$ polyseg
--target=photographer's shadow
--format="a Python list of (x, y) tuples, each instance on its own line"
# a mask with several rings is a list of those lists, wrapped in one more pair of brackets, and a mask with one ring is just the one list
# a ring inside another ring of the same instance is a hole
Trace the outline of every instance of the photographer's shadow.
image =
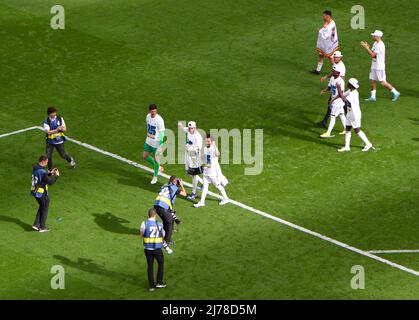
[(8, 222), (13, 223), (21, 227), (23, 230), (28, 232), (33, 231), (32, 227), (31, 225), (24, 222), (17, 218), (12, 217), (8, 216), (0, 215), (0, 221)]
[(94, 222), (105, 231), (121, 234), (135, 235), (139, 235), (139, 228), (133, 228), (123, 225), (131, 222), (123, 218), (118, 217), (109, 212), (101, 213), (96, 213), (92, 215), (95, 217)]

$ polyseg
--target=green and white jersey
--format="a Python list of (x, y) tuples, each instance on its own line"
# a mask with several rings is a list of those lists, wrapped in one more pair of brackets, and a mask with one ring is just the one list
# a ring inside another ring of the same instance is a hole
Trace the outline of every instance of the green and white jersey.
[(165, 130), (164, 122), (163, 118), (159, 115), (158, 114), (153, 118), (150, 113), (146, 116), (147, 130), (147, 134), (146, 143), (150, 146), (154, 148), (158, 148), (159, 146), (159, 141), (160, 133)]

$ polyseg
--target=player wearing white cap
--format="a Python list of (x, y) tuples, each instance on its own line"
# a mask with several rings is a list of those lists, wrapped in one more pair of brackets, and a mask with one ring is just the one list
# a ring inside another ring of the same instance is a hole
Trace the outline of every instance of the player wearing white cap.
[(375, 41), (371, 49), (370, 48), (368, 43), (364, 41), (361, 42), (361, 46), (365, 49), (372, 58), (371, 69), (369, 77), (371, 84), (371, 96), (365, 100), (375, 102), (376, 100), (376, 81), (380, 81), (381, 85), (391, 91), (392, 95), (392, 101), (395, 101), (399, 98), (400, 94), (391, 84), (386, 81), (385, 62), (385, 46), (382, 40), (383, 32), (379, 30), (375, 30), (371, 35), (372, 35)]
[(337, 32), (336, 24), (332, 18), (332, 12), (326, 9), (323, 13), (323, 19), (324, 23), (322, 27), (318, 29), (317, 47), (316, 50), (318, 52), (319, 58), (318, 64), (316, 69), (310, 72), (316, 74), (320, 74), (323, 65), (324, 57), (330, 59), (335, 51), (339, 49), (338, 37)]
[(187, 196), (188, 201), (196, 198), (196, 194), (198, 182), (202, 184), (203, 180), (198, 176), (203, 173), (203, 171), (201, 155), (201, 151), (203, 146), (203, 139), (201, 135), (197, 130), (196, 122), (192, 121), (189, 121), (187, 127), (185, 128), (182, 122), (178, 123), (179, 128), (184, 130), (186, 134), (185, 157), (185, 169), (188, 175), (192, 175), (192, 185), (193, 183), (192, 193)]
[(208, 192), (209, 184), (213, 184), (220, 192), (223, 198), (219, 203), (221, 205), (226, 205), (229, 201), (228, 197), (224, 188), (228, 183), (228, 181), (222, 173), (221, 168), (218, 161), (220, 154), (215, 142), (208, 133), (205, 142), (206, 145), (204, 149), (204, 167), (203, 180), (204, 184), (201, 199), (198, 203), (194, 204), (194, 207), (198, 208), (199, 207), (205, 206), (205, 200)]
[(361, 129), (361, 112), (359, 100), (359, 94), (357, 89), (359, 88), (358, 80), (354, 78), (350, 78), (348, 82), (348, 87), (350, 89), (345, 92), (344, 93), (339, 85), (337, 87), (340, 98), (344, 101), (347, 106), (346, 125), (345, 142), (345, 146), (337, 150), (339, 152), (351, 151), (350, 150), (351, 130), (353, 129), (365, 144), (365, 145), (362, 151), (367, 151), (373, 147), (371, 143), (365, 134)]
[(322, 90), (319, 94), (324, 94), (330, 91), (331, 93), (330, 105), (331, 107), (330, 116), (330, 120), (328, 128), (326, 132), (320, 135), (321, 138), (330, 138), (334, 136), (331, 133), (335, 124), (337, 115), (340, 118), (343, 126), (345, 129), (346, 119), (344, 113), (344, 107), (345, 103), (343, 101), (339, 96), (337, 88), (338, 84), (344, 90), (344, 82), (340, 75), (340, 69), (337, 65), (333, 67), (332, 76), (329, 82), (328, 87)]
[[(333, 61), (334, 63), (332, 69), (332, 71), (334, 66), (335, 66), (339, 69), (340, 73), (340, 77), (344, 80), (345, 80), (346, 70), (345, 64), (342, 60), (343, 55), (342, 55), (341, 51), (336, 51), (333, 55)], [(317, 123), (320, 127), (327, 128), (327, 122), (329, 119), (331, 111), (330, 99), (329, 98), (328, 103), (327, 111), (322, 121), (321, 121)], [(321, 77), (320, 81), (322, 82), (332, 77), (332, 72), (330, 72), (330, 73), (322, 77)]]

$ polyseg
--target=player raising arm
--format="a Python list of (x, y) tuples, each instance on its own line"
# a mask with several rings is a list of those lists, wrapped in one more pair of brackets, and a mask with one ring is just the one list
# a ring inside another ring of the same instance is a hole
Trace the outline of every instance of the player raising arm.
[(201, 152), (203, 144), (203, 140), (201, 134), (197, 131), (196, 127), (196, 123), (193, 121), (189, 121), (187, 128), (184, 127), (182, 122), (178, 122), (178, 127), (183, 130), (186, 134), (185, 157), (185, 169), (188, 175), (192, 175), (192, 185), (193, 183), (192, 193), (187, 196), (188, 201), (196, 198), (196, 194), (198, 182), (202, 184), (203, 180), (198, 176), (203, 173)]
[(149, 106), (149, 112), (146, 117), (147, 129), (147, 137), (144, 145), (143, 158), (152, 165), (154, 170), (153, 177), (151, 181), (151, 185), (157, 183), (157, 179), (158, 173), (163, 171), (163, 167), (159, 163), (158, 156), (162, 151), (162, 147), (164, 140), (164, 133), (165, 129), (164, 122), (163, 118), (157, 114), (157, 107), (154, 103)]

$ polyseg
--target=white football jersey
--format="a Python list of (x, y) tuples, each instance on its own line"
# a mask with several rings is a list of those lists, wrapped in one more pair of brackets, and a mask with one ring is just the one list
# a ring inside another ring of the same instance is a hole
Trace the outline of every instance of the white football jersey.
[(193, 134), (190, 133), (188, 128), (183, 128), (186, 134), (185, 157), (185, 165), (186, 169), (191, 168), (197, 168), (202, 165), (201, 156), (201, 152), (203, 143), (203, 139), (200, 133), (197, 131)]
[(343, 80), (340, 76), (336, 78), (335, 78), (332, 76), (329, 81), (329, 83), (328, 85), (331, 91), (331, 93), (332, 99), (338, 96), (337, 84), (339, 84), (342, 91), (344, 91), (345, 84)]
[(350, 103), (351, 105), (349, 110), (348, 108), (348, 113), (352, 113), (354, 118), (356, 119), (360, 119), (361, 117), (361, 113), (359, 99), (359, 94), (358, 90), (354, 89), (356, 90), (349, 90), (344, 93), (344, 94), (346, 98)]
[(330, 23), (321, 28), (318, 33), (317, 45), (317, 49), (319, 49), (324, 54), (330, 54), (337, 49), (338, 45), (338, 37), (337, 30), (335, 22), (331, 19)]
[(209, 148), (205, 146), (204, 151), (204, 175), (211, 176), (216, 176), (220, 174), (221, 173), (221, 169), (218, 160), (219, 159), (218, 154), (218, 149), (215, 145), (211, 145)]
[(371, 69), (381, 70), (385, 70), (385, 46), (383, 41), (378, 41), (380, 42), (374, 42), (374, 43), (371, 50), (372, 51), (376, 53), (376, 57), (372, 59)]
[(333, 66), (336, 66), (340, 71), (340, 77), (345, 77), (346, 73), (346, 68), (343, 62), (344, 61), (339, 61), (338, 63), (334, 63)]
[(147, 130), (147, 134), (146, 143), (152, 147), (154, 148), (158, 148), (159, 146), (159, 138), (160, 132), (165, 130), (164, 122), (163, 118), (159, 115), (158, 114), (153, 118), (150, 113), (146, 115)]

